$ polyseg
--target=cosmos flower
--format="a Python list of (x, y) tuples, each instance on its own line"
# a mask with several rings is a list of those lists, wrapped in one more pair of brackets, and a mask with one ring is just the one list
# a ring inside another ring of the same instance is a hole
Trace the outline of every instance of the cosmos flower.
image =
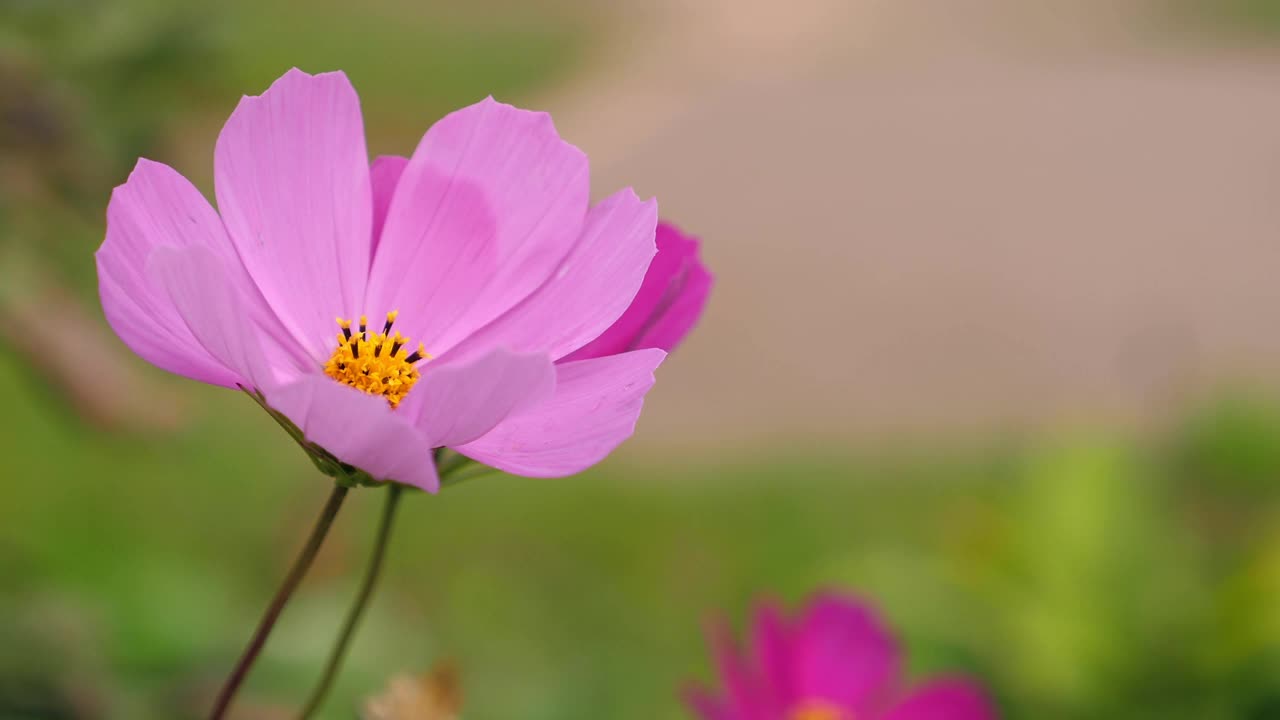
[(137, 354), (162, 369), (207, 383), (246, 390), (286, 427), (325, 471), (353, 482), (397, 481), (435, 492), (438, 484), (432, 449), (446, 447), (499, 469), (530, 476), (563, 476), (594, 465), (630, 435), (676, 325), (691, 324), (686, 310), (649, 308), (653, 347), (633, 344), (574, 357), (622, 317), (641, 286), (655, 252), (656, 203), (624, 190), (590, 206), (587, 157), (558, 136), (550, 117), (486, 99), (443, 118), (428, 130), (411, 158), (368, 159), (358, 98), (344, 73), (307, 74), (294, 69), (259, 96), (243, 98), (218, 137), (213, 161), (217, 212), (191, 183), (166, 165), (142, 159), (108, 204), (106, 239), (96, 255), (103, 311), (115, 332)]
[(935, 678), (910, 688), (903, 682), (898, 644), (871, 609), (853, 600), (832, 594), (815, 596), (799, 617), (789, 621), (774, 606), (766, 605), (757, 612), (750, 656), (741, 655), (728, 631), (722, 628), (715, 633), (714, 644), (724, 689), (720, 697), (701, 689), (690, 692), (688, 698), (691, 708), (705, 720), (991, 720), (997, 716), (981, 689), (961, 678)]

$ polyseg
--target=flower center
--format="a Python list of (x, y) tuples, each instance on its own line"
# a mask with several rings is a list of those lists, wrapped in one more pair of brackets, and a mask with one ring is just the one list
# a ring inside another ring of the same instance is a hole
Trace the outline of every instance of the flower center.
[(415, 352), (409, 353), (404, 346), (410, 341), (398, 332), (390, 332), (399, 312), (393, 311), (387, 314), (382, 333), (368, 333), (366, 316), (361, 316), (357, 332), (352, 332), (352, 321), (340, 318), (336, 320), (341, 332), (336, 335), (337, 347), (324, 366), (325, 374), (339, 382), (370, 394), (383, 396), (394, 409), (419, 379), (421, 374), (413, 364), (431, 357), (420, 342)]
[(807, 700), (792, 709), (787, 715), (787, 720), (853, 720), (853, 716), (845, 710), (833, 704), (820, 700)]

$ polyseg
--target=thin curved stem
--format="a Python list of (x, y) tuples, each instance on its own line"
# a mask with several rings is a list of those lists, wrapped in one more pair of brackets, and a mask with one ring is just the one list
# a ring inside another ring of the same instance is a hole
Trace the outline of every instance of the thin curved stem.
[(474, 463), (471, 464), (462, 466), (454, 472), (448, 475), (441, 474), (441, 487), (444, 488), (452, 487), (474, 478), (499, 472), (494, 468)]
[(437, 471), (442, 480), (461, 469), (475, 462), (468, 457), (450, 449), (446, 448), (442, 448), (437, 451)]
[(219, 693), (209, 716), (210, 720), (219, 720), (225, 716), (238, 690), (261, 651), (281, 612), (314, 560), (348, 493), (348, 488), (336, 483), (307, 541), (258, 624), (248, 644)]
[(386, 552), (396, 510), (404, 487), (397, 483), (391, 483), (388, 490), (370, 560), (354, 603), (349, 609), (338, 638), (327, 661), (321, 678), (313, 690), (298, 718), (305, 720), (312, 717), (323, 704), (340, 669), (356, 629), (372, 595), (381, 571)]

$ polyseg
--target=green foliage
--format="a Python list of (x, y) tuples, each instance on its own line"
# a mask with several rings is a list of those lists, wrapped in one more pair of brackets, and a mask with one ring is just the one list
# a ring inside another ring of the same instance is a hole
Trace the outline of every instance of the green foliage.
[(1273, 41), (1280, 32), (1280, 0), (1164, 0), (1185, 26), (1219, 35), (1225, 32), (1236, 36), (1251, 37), (1266, 41)]
[(1228, 0), (1217, 3), (1216, 11), (1226, 18), (1237, 23), (1259, 31), (1274, 31), (1280, 28), (1280, 3), (1275, 0)]
[[(816, 587), (843, 587), (873, 599), (901, 630), (917, 674), (953, 668), (985, 678), (1011, 718), (1262, 718), (1280, 695), (1280, 535), (1269, 529), (1274, 515), (1234, 489), (1212, 498), (1252, 531), (1219, 537), (1199, 517), (1207, 488), (1190, 489), (1168, 474), (1197, 441), (1157, 454), (1098, 438), (1075, 438), (1019, 451), (888, 458), (759, 456), (734, 465), (664, 459), (660, 467), (622, 457), (583, 477), (557, 481), (487, 477), (434, 496), (408, 497), (383, 585), (327, 715), (338, 719), (395, 672), (454, 657), (464, 671), (469, 718), (682, 718), (675, 692), (692, 678), (709, 678), (701, 623), (715, 613), (741, 623), (760, 594), (797, 602)], [(77, 670), (68, 677), (27, 669), (25, 686), (50, 703), (89, 689), (118, 717), (198, 717), (197, 688), (213, 683), (228, 665), (326, 493), (326, 481), (252, 403), (233, 393), (193, 389), (202, 414), (187, 431), (164, 439), (88, 434), (8, 361), (0, 365), (0, 391), (22, 424), (2, 440), (15, 479), (0, 510), (1, 604), (23, 629), (23, 642), (0, 644), (10, 665), (35, 653)], [(312, 577), (286, 615), (249, 690), (248, 701), (293, 706), (306, 691), (355, 581), (381, 499), (379, 490), (357, 489)]]
[(1234, 491), (1246, 496), (1268, 492), (1280, 477), (1280, 408), (1274, 402), (1246, 391), (1241, 390), (1224, 394), (1220, 399), (1188, 419), (1178, 435), (1175, 450), (1175, 469), (1189, 484), (1214, 484), (1221, 491)]

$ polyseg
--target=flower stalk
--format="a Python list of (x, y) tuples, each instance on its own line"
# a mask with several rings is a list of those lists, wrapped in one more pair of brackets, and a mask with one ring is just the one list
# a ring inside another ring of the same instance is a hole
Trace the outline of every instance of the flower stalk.
[(384, 504), (371, 557), (354, 603), (349, 609), (338, 637), (327, 661), (320, 679), (311, 694), (299, 717), (304, 720), (312, 717), (322, 706), (341, 667), (357, 628), (370, 600), (382, 570), (395, 515), (405, 486), (390, 482)]
[(209, 716), (209, 720), (219, 720), (226, 715), (235, 696), (263, 648), (283, 609), (312, 564), (348, 493), (348, 488), (336, 483), (307, 541), (257, 626), (249, 642), (220, 691)]
[[(302, 720), (308, 720), (322, 707), (341, 668), (362, 617), (367, 608), (381, 574), (387, 552), (396, 514), (405, 486), (390, 482), (369, 561), (355, 599), (347, 614), (335, 643), (326, 662), (321, 676), (298, 717)], [(481, 465), (458, 453), (441, 448), (437, 451), (436, 462), (442, 487), (449, 487), (476, 476), (493, 472), (492, 468)]]

